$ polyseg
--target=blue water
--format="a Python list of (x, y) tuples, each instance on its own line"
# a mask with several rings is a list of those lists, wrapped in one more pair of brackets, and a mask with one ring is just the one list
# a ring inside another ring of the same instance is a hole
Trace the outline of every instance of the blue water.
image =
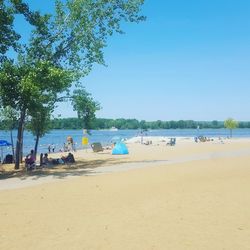
[[(59, 151), (63, 146), (66, 141), (66, 137), (70, 136), (73, 138), (77, 148), (82, 148), (81, 142), (83, 135), (83, 130), (52, 130), (52, 131), (39, 140), (39, 145), (38, 152), (47, 152), (48, 144), (54, 144), (56, 147), (55, 151)], [(203, 135), (209, 137), (225, 137), (229, 136), (229, 131), (225, 129), (199, 129), (201, 130), (193, 129), (170, 129), (168, 130), (152, 130), (145, 132), (145, 135), (151, 136), (182, 137), (194, 137), (198, 135)], [(110, 144), (112, 138), (116, 136), (128, 139), (138, 135), (141, 132), (138, 130), (129, 130), (107, 131), (101, 130), (97, 131), (93, 130), (95, 131), (91, 131), (91, 135), (86, 136), (89, 138), (89, 143), (100, 142), (104, 145)], [(25, 131), (24, 136), (24, 154), (26, 154), (34, 147), (35, 143), (34, 136), (28, 132)], [(250, 129), (234, 129), (233, 132), (233, 137), (250, 137)], [(6, 140), (10, 142), (10, 133), (5, 131), (0, 131), (0, 140)], [(10, 148), (3, 148), (4, 154), (10, 153)], [(17, 131), (14, 131), (14, 140), (16, 140)]]

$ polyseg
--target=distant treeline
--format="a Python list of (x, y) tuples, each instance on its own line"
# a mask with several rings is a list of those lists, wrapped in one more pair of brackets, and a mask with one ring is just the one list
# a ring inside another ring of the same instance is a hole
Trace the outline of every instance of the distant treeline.
[[(91, 129), (109, 129), (115, 127), (118, 129), (195, 129), (199, 126), (200, 129), (205, 128), (224, 128), (224, 121), (196, 121), (190, 120), (168, 121), (159, 121), (161, 120), (149, 122), (144, 120), (140, 121), (133, 119), (112, 119), (96, 118), (92, 123)], [(56, 129), (82, 129), (83, 126), (80, 119), (76, 118), (63, 118), (61, 119), (55, 119), (51, 121), (51, 128)], [(250, 128), (250, 122), (239, 122), (239, 128)]]
[[(206, 129), (210, 128), (213, 129), (224, 128), (224, 121), (196, 121), (190, 120), (168, 121), (152, 121), (150, 122), (142, 120), (143, 121), (139, 121), (135, 119), (108, 119), (98, 118), (93, 121), (91, 125), (91, 129), (96, 129), (94, 130), (103, 129), (109, 129), (115, 127), (118, 129), (197, 129), (198, 126), (201, 129), (206, 128)], [(83, 125), (81, 120), (77, 118), (58, 118), (51, 120), (50, 129), (82, 129)], [(244, 122), (239, 122), (239, 128), (250, 128), (250, 122)], [(0, 129), (5, 129), (3, 120), (0, 124)]]

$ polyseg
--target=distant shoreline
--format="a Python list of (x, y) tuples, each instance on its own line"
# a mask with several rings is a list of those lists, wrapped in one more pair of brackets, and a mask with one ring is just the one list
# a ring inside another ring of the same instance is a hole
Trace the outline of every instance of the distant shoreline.
[[(110, 129), (114, 128), (121, 129), (152, 129), (150, 130), (159, 129), (224, 129), (224, 121), (219, 121), (215, 120), (211, 121), (206, 121), (184, 120), (174, 120), (164, 121), (160, 120), (154, 121), (149, 121), (133, 119), (127, 119), (119, 118), (121, 119), (116, 119), (96, 118), (92, 123), (91, 128), (95, 130), (104, 129)], [(77, 118), (58, 118), (51, 120), (50, 125), (51, 129), (71, 129), (73, 130), (82, 129), (83, 125), (81, 119)], [(239, 124), (238, 128), (250, 128), (250, 121), (239, 121), (238, 120)], [(4, 121), (0, 121), (0, 130), (4, 130)]]

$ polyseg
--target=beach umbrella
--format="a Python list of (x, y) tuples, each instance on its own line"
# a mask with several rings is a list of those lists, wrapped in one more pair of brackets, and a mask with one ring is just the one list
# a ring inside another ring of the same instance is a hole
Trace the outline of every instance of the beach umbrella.
[(3, 162), (3, 147), (9, 146), (13, 145), (12, 144), (5, 140), (0, 140), (1, 154), (1, 159)]

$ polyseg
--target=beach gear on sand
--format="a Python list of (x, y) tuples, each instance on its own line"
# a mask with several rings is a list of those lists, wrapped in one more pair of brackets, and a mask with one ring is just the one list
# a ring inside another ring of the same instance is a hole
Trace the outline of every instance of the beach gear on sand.
[(102, 152), (104, 150), (101, 144), (102, 143), (97, 142), (96, 143), (92, 143), (91, 146), (91, 147), (93, 150), (93, 152)]
[(170, 141), (165, 145), (175, 146), (176, 142), (176, 138), (170, 138)]
[(0, 140), (0, 144), (1, 152), (0, 162), (3, 161), (3, 147), (7, 147), (13, 145), (5, 140)]
[(128, 148), (127, 147), (124, 143), (120, 142), (118, 143), (116, 143), (115, 146), (112, 151), (112, 155), (122, 155), (130, 153), (128, 152)]

